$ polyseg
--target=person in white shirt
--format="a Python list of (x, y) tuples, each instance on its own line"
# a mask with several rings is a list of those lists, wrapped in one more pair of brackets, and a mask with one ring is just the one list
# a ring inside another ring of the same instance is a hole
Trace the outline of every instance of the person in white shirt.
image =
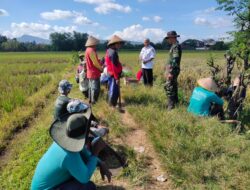
[(144, 46), (141, 51), (139, 57), (140, 61), (141, 61), (143, 76), (144, 85), (147, 86), (153, 86), (153, 67), (154, 63), (153, 60), (155, 57), (155, 53), (156, 55), (155, 49), (150, 45), (150, 41), (149, 39), (145, 39), (144, 42)]

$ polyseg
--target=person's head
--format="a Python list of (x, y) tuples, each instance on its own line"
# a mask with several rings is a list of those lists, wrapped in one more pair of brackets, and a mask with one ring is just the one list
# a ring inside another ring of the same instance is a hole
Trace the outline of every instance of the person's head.
[(68, 114), (64, 115), (60, 120), (57, 120), (51, 125), (50, 130), (50, 135), (55, 142), (64, 149), (71, 152), (80, 152), (84, 147), (86, 139), (88, 136), (90, 124), (89, 120), (91, 115), (91, 109), (89, 108), (84, 112), (80, 113)]
[(119, 36), (115, 35), (113, 36), (112, 36), (108, 43), (108, 47), (109, 47), (113, 49), (120, 49), (124, 43), (124, 42)]
[(144, 46), (146, 47), (150, 45), (150, 41), (147, 37), (144, 41)]
[(69, 94), (71, 90), (73, 85), (68, 81), (64, 79), (65, 80), (61, 80), (58, 85), (58, 90), (61, 95), (63, 95), (67, 96)]
[(180, 37), (180, 35), (177, 35), (176, 31), (170, 31), (166, 34), (168, 35), (164, 38), (167, 39), (168, 43), (173, 44), (175, 44), (177, 41), (177, 37)]
[(99, 43), (100, 41), (96, 38), (92, 36), (89, 36), (86, 42), (85, 47), (90, 47), (96, 49), (96, 47)]
[(83, 61), (85, 56), (83, 52), (79, 52), (78, 54), (80, 61)]

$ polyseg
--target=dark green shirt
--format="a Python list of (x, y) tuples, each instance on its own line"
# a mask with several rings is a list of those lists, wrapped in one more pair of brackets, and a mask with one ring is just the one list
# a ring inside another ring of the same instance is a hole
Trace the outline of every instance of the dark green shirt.
[(61, 117), (62, 116), (67, 113), (68, 113), (67, 108), (67, 104), (69, 103), (70, 99), (70, 98), (66, 96), (60, 95), (56, 100), (55, 104), (54, 117), (56, 119), (60, 119)]
[(169, 57), (168, 65), (169, 73), (173, 74), (174, 75), (179, 74), (180, 70), (180, 65), (182, 54), (182, 50), (180, 45), (178, 42), (172, 45), (170, 50)]

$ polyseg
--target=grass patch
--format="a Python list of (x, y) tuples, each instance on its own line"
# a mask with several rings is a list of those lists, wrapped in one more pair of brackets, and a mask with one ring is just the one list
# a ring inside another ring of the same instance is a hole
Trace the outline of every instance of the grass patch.
[(221, 124), (216, 118), (201, 118), (193, 116), (186, 111), (187, 107), (181, 105), (176, 109), (168, 113), (164, 107), (166, 98), (162, 90), (154, 87), (150, 91), (142, 86), (135, 89), (131, 87), (127, 89), (124, 96), (127, 106), (129, 112), (140, 125), (145, 127), (156, 150), (160, 156), (164, 167), (170, 172), (172, 180), (176, 187), (184, 189), (246, 189), (250, 184), (247, 176), (250, 176), (250, 168), (247, 159), (247, 155), (250, 156), (250, 142), (247, 135), (239, 135), (233, 132), (233, 130), (229, 125)]

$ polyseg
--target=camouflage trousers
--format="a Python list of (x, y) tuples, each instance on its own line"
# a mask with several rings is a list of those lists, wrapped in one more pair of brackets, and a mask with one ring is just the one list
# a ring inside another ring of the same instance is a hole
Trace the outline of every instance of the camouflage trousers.
[(178, 83), (177, 78), (178, 80), (178, 75), (174, 75), (172, 79), (167, 80), (165, 85), (164, 88), (166, 92), (167, 97), (176, 103), (178, 103), (179, 99), (178, 101)]

